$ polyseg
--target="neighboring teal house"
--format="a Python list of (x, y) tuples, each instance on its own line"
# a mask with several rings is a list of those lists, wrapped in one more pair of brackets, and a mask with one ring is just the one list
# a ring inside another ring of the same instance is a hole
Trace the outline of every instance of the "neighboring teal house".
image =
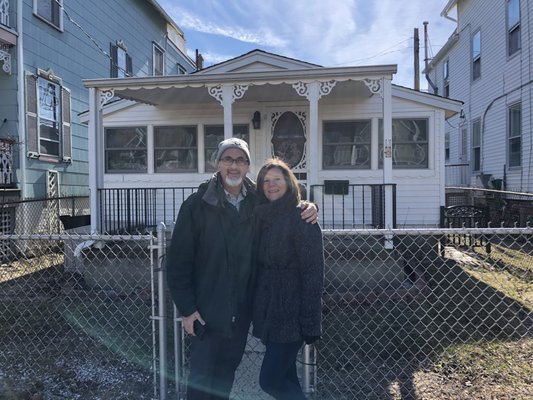
[[(83, 86), (82, 79), (186, 74), (196, 70), (195, 62), (187, 55), (184, 34), (156, 1), (147, 0), (10, 0), (0, 0), (0, 205), (7, 200), (41, 198), (52, 196), (83, 196), (89, 194), (88, 163), (88, 128), (79, 122), (79, 114), (89, 109), (88, 89)], [(0, 208), (0, 217), (5, 218), (2, 213), (5, 208)]]

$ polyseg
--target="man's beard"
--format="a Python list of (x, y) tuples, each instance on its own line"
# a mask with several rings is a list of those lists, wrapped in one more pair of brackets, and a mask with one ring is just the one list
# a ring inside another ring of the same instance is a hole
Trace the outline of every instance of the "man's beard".
[(241, 177), (236, 178), (232, 178), (228, 176), (226, 176), (225, 179), (225, 183), (230, 187), (238, 187), (242, 184), (243, 180), (243, 178)]

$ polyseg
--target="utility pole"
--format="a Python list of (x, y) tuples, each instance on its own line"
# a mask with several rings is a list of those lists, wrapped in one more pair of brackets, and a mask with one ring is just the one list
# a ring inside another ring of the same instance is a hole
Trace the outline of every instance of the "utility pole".
[(431, 87), (433, 91), (433, 94), (438, 94), (438, 88), (432, 81), (429, 76), (428, 71), (428, 60), (429, 62), (428, 53), (428, 39), (427, 26), (429, 22), (425, 21), (423, 22), (424, 28), (424, 36), (425, 56), (425, 60), (424, 58), (425, 66), (425, 73), (426, 79)]
[(419, 54), (420, 46), (419, 33), (418, 28), (414, 28), (414, 89), (418, 91), (420, 90), (420, 75)]

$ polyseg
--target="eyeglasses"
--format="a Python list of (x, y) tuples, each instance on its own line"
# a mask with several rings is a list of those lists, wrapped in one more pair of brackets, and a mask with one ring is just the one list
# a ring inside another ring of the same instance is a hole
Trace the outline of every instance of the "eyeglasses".
[(224, 157), (220, 159), (220, 162), (225, 166), (230, 166), (234, 163), (235, 163), (240, 167), (247, 165), (248, 165), (249, 161), (245, 158), (241, 157), (235, 159), (231, 157)]

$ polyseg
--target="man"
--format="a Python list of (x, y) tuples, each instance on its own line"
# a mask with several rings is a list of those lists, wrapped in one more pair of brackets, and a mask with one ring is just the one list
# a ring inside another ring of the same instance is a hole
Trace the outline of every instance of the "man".
[[(244, 353), (251, 318), (250, 313), (252, 282), (252, 267), (253, 213), (256, 202), (255, 183), (246, 176), (249, 171), (250, 155), (247, 143), (239, 138), (229, 138), (219, 144), (216, 158), (218, 170), (210, 180), (199, 187), (198, 191), (190, 196), (181, 206), (166, 257), (167, 281), (173, 300), (182, 316), (182, 321), (185, 331), (193, 336), (190, 357), (190, 370), (187, 387), (187, 400), (229, 399), (235, 373)], [(317, 220), (316, 207), (308, 207), (302, 213), (302, 217), (311, 223)]]

